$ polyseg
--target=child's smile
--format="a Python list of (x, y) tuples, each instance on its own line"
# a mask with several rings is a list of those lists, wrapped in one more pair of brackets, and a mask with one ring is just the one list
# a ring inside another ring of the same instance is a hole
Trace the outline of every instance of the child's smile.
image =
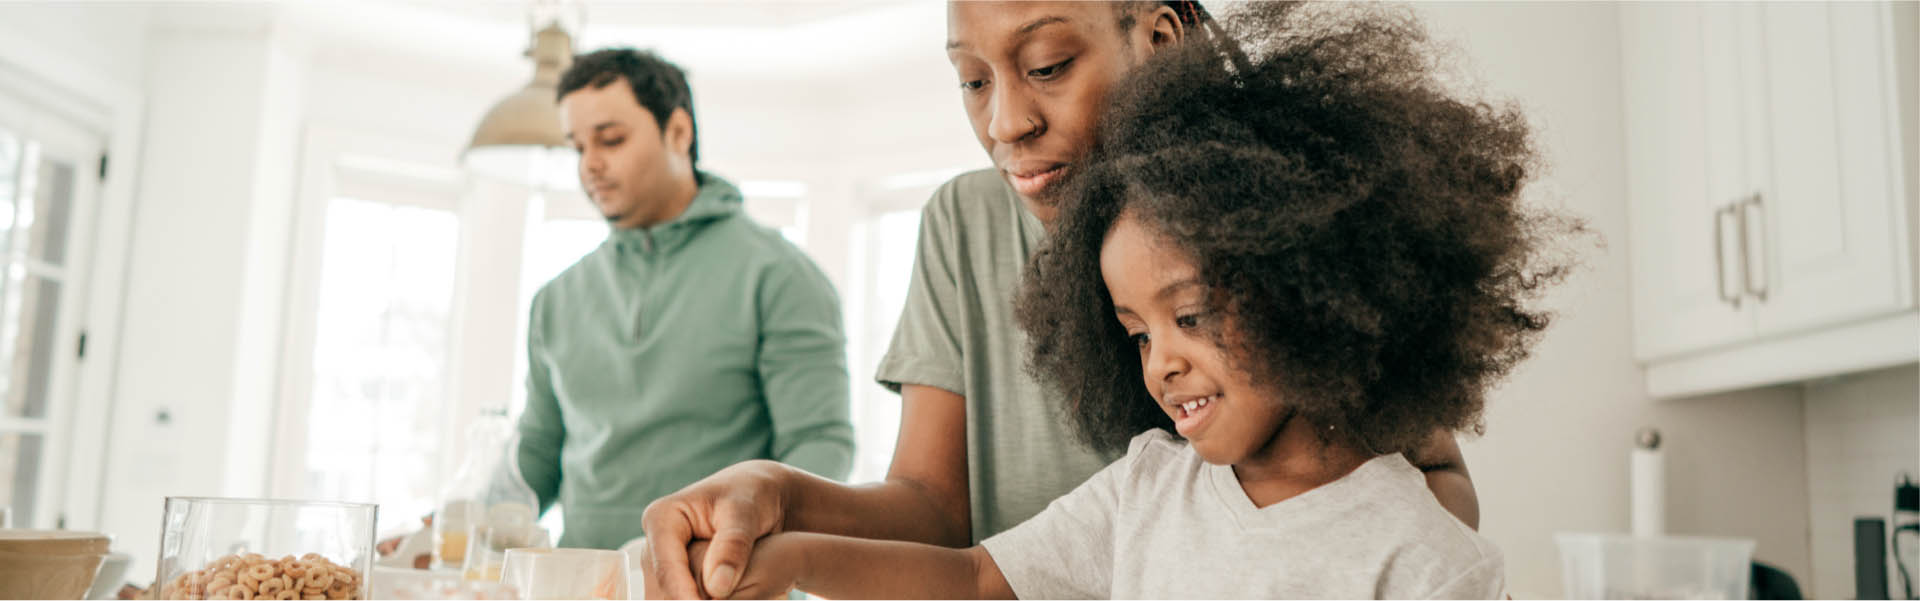
[(1165, 402), (1169, 409), (1169, 413), (1174, 419), (1177, 431), (1184, 437), (1192, 439), (1203, 429), (1214, 414), (1213, 410), (1221, 397), (1218, 392), (1204, 395), (1196, 395), (1186, 394), (1167, 396)]

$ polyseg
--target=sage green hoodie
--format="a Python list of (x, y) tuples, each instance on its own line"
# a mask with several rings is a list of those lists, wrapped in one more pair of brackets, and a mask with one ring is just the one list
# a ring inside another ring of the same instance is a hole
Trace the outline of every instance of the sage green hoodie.
[(853, 447), (844, 336), (837, 297), (828, 279), (799, 248), (744, 215), (739, 189), (717, 176), (701, 173), (699, 193), (685, 212), (672, 221), (645, 229), (614, 229), (604, 243), (540, 289), (533, 300), (529, 330), (528, 402), (520, 421), (519, 465), (544, 510), (558, 501), (566, 517), (561, 546), (613, 548), (643, 534), (640, 517), (647, 504), (731, 464), (752, 459), (771, 458), (826, 477), (843, 479), (850, 469)]

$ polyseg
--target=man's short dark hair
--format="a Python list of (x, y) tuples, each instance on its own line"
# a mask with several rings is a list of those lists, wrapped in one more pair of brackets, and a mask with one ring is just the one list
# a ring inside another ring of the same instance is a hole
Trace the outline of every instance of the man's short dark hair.
[(698, 164), (698, 130), (691, 99), (691, 92), (682, 69), (649, 51), (626, 48), (608, 48), (577, 56), (560, 79), (556, 101), (575, 91), (588, 87), (600, 89), (622, 78), (626, 80), (639, 103), (650, 112), (663, 132), (674, 109), (683, 109), (689, 115), (693, 136), (689, 151), (690, 162)]

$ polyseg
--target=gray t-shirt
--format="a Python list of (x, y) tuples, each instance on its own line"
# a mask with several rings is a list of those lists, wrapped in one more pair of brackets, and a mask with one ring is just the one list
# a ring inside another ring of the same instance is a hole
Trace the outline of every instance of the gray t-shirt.
[(1029, 521), (982, 543), (1019, 598), (1190, 598), (1496, 599), (1504, 595), (1504, 560), (1496, 547), (1445, 510), (1429, 490), (1423, 475), (1400, 454), (1379, 455), (1338, 480), (1264, 508), (1255, 508), (1229, 467), (1204, 463), (1187, 443), (1160, 429), (1134, 437), (1127, 454)]
[(960, 175), (939, 188), (923, 210), (918, 247), (906, 302), (889, 349), (879, 364), (876, 380), (897, 392), (901, 384), (925, 385), (954, 392), (966, 398), (971, 523), (975, 542), (1025, 521), (1115, 458), (1098, 454), (1075, 440), (1060, 405), (1022, 366), (1027, 342), (1013, 317), (1012, 304), (1026, 261), (1043, 238), (1044, 228), (993, 169)]

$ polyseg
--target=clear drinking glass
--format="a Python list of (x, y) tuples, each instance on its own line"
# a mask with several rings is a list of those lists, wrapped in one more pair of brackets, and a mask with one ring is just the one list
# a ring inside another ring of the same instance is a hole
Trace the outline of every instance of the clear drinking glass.
[(501, 582), (518, 592), (520, 599), (589, 600), (610, 601), (629, 599), (627, 556), (624, 551), (612, 550), (563, 548), (559, 549), (535, 549), (517, 548), (506, 550)]
[(243, 592), (250, 599), (300, 599), (319, 595), (331, 600), (370, 598), (369, 576), (374, 558), (376, 506), (371, 504), (254, 499), (168, 497), (165, 506), (160, 560), (156, 576), (156, 599), (222, 599), (239, 597)]
[(508, 549), (521, 548), (546, 548), (552, 546), (546, 530), (538, 525), (529, 523), (512, 525), (476, 525), (471, 528), (467, 538), (468, 544), (463, 563), (464, 579), (500, 582), (505, 553)]

